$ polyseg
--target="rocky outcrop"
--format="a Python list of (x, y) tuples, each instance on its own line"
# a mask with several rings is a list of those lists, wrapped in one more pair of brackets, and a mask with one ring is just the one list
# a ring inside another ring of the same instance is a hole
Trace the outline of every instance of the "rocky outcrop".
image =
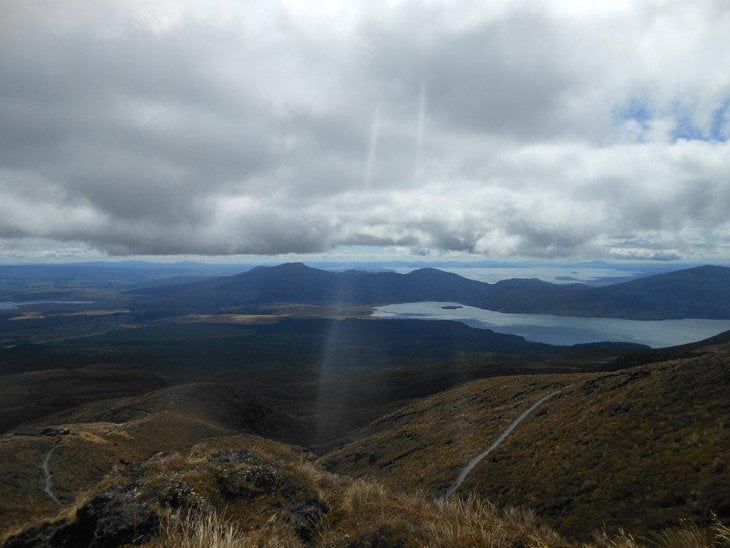
[(12, 537), (5, 543), (4, 548), (47, 547), (81, 547), (108, 548), (126, 544), (139, 544), (148, 541), (157, 530), (159, 519), (150, 506), (136, 500), (134, 491), (127, 488), (118, 487), (107, 491), (96, 496), (78, 510), (74, 521), (63, 520), (34, 527)]

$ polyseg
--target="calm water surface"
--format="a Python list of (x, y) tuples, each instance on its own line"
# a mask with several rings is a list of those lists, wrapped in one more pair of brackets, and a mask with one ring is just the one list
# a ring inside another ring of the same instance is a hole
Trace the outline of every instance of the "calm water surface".
[(472, 327), (492, 330), (499, 333), (519, 335), (530, 341), (559, 345), (568, 345), (604, 341), (640, 343), (655, 348), (684, 344), (708, 338), (730, 329), (730, 320), (683, 319), (677, 320), (645, 321), (610, 318), (589, 318), (534, 314), (514, 314), (497, 312), (445, 302), (420, 302), (398, 304), (376, 307), (373, 316), (381, 318), (398, 319), (449, 320), (462, 322)]

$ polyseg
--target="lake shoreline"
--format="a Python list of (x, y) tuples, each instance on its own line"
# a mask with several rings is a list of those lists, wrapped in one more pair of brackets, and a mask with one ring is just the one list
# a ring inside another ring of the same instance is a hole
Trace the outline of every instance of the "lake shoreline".
[(634, 320), (615, 318), (560, 316), (544, 314), (517, 314), (492, 311), (450, 302), (417, 302), (394, 304), (375, 307), (372, 316), (381, 319), (412, 319), (457, 321), (474, 328), (491, 330), (498, 333), (522, 336), (528, 341), (567, 346), (600, 342), (619, 342), (640, 344), (658, 348), (687, 344), (708, 338), (730, 329), (730, 320), (693, 319), (645, 320)]

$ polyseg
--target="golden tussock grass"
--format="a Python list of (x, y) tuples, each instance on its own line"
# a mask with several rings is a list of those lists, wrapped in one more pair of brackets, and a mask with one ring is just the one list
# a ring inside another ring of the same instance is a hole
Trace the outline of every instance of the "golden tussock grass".
[[(312, 546), (492, 547), (515, 546), (541, 548), (581, 547), (586, 548), (637, 548), (642, 547), (689, 548), (730, 546), (730, 528), (717, 522), (713, 528), (701, 529), (690, 523), (680, 527), (639, 537), (621, 530), (617, 533), (599, 532), (588, 544), (577, 544), (567, 540), (546, 524), (532, 510), (517, 508), (502, 508), (473, 494), (463, 498), (455, 497), (445, 500), (434, 500), (422, 492), (394, 492), (383, 484), (366, 480), (353, 480), (328, 473), (312, 462), (302, 460), (298, 462), (279, 462), (300, 480), (301, 484), (313, 487), (331, 508), (313, 528)], [(175, 547), (183, 548), (294, 547), (303, 545), (294, 528), (292, 517), (279, 510), (292, 502), (263, 495), (254, 501), (255, 506), (226, 505), (193, 509), (187, 506), (173, 510), (168, 506), (157, 508), (162, 524), (155, 538), (146, 546), (150, 548)], [(205, 471), (212, 465), (200, 451), (193, 456), (174, 452), (157, 458), (148, 464), (148, 472), (154, 480), (159, 473), (167, 477), (181, 477), (205, 483)], [(124, 477), (111, 475), (93, 489), (79, 495), (75, 502), (60, 510), (53, 521), (63, 518), (73, 521), (75, 511), (100, 490), (107, 489), (123, 481)], [(142, 490), (155, 489), (153, 481)], [(294, 497), (307, 497), (306, 492)]]
[(297, 475), (307, 484), (313, 487), (320, 498), (328, 498), (328, 494), (330, 493), (340, 485), (341, 481), (340, 477), (334, 474), (328, 472), (319, 466), (312, 462), (308, 461), (302, 459), (294, 468)]
[(730, 528), (716, 521), (711, 528), (700, 528), (693, 524), (686, 524), (682, 526), (670, 528), (643, 536), (635, 536), (620, 529), (615, 535), (608, 534), (605, 530), (594, 535), (594, 542), (584, 546), (588, 548), (641, 548), (645, 547), (670, 548), (697, 548), (730, 547)]
[(275, 520), (268, 522), (261, 528), (247, 532), (242, 531), (234, 524), (225, 520), (217, 513), (202, 514), (190, 512), (175, 512), (169, 514), (163, 521), (159, 536), (152, 542), (145, 546), (152, 548), (247, 548), (251, 547), (272, 548), (302, 546), (290, 527)]
[(509, 508), (501, 510), (491, 503), (472, 496), (462, 499), (457, 498), (437, 503), (438, 518), (426, 524), (426, 529), (433, 544), (439, 546), (511, 546), (517, 540), (526, 546), (539, 547), (559, 547), (568, 545), (558, 534), (540, 522), (533, 511), (517, 508)]
[(455, 499), (444, 501), (434, 501), (419, 493), (394, 493), (380, 484), (362, 480), (352, 481), (344, 490), (339, 505), (328, 515), (320, 529), (320, 540), (323, 545), (351, 545), (454, 546), (494, 546), (559, 547), (570, 545), (550, 528), (542, 524), (531, 511), (516, 509), (499, 510), (496, 506), (473, 496), (463, 499)]

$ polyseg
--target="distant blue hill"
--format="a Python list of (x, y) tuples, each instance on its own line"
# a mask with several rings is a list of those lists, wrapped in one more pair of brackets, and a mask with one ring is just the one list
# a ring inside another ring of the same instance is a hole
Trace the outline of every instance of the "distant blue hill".
[(511, 279), (492, 284), (484, 283), (432, 268), (419, 269), (406, 274), (358, 271), (332, 272), (312, 268), (300, 263), (289, 263), (271, 267), (259, 267), (233, 276), (188, 283), (149, 288), (133, 291), (138, 297), (134, 305), (137, 311), (159, 314), (211, 311), (234, 307), (249, 307), (277, 303), (336, 303), (373, 305), (425, 301), (448, 301), (502, 312), (638, 319), (703, 318), (712, 319), (730, 319), (730, 268), (718, 266), (705, 266), (650, 276), (605, 287), (593, 287), (582, 284), (557, 285), (535, 279)]

